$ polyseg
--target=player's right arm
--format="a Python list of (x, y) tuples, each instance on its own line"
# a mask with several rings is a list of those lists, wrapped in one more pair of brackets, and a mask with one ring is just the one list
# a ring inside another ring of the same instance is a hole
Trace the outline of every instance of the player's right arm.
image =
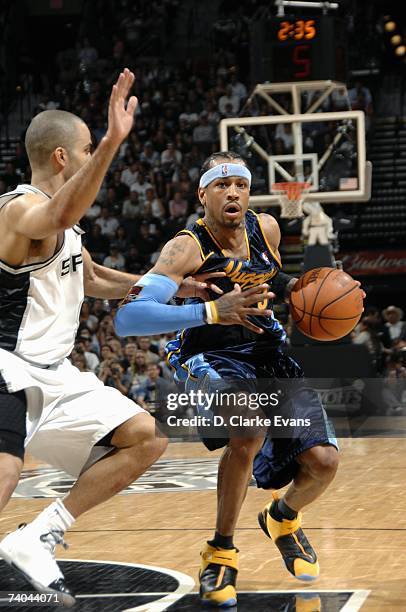
[(69, 228), (77, 223), (93, 203), (98, 193), (105, 175), (119, 147), (130, 131), (133, 124), (133, 118), (137, 103), (137, 99), (132, 96), (126, 103), (129, 92), (134, 80), (134, 75), (126, 68), (120, 75), (118, 80), (113, 87), (109, 103), (108, 120), (108, 129), (96, 150), (87, 163), (72, 176), (50, 199), (36, 194), (29, 194), (16, 198), (4, 208), (2, 221), (6, 224), (7, 228), (17, 235), (40, 240)]
[(201, 263), (200, 253), (195, 241), (189, 236), (177, 236), (165, 245), (155, 266), (135, 284), (117, 312), (114, 323), (116, 332), (119, 336), (150, 335), (174, 331), (183, 328), (191, 328), (213, 323), (227, 325), (240, 324), (258, 333), (262, 333), (261, 329), (250, 322), (247, 316), (269, 316), (271, 312), (252, 307), (252, 305), (268, 297), (274, 297), (268, 290), (267, 284), (252, 288), (243, 292), (237, 284), (233, 290), (214, 301), (178, 306), (168, 304), (169, 300), (175, 295), (184, 278), (197, 270)]

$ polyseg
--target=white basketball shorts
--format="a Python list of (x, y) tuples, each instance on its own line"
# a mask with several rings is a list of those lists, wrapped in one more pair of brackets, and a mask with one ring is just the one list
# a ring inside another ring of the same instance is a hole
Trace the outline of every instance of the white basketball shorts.
[(146, 411), (116, 389), (105, 386), (92, 372), (81, 372), (66, 359), (56, 365), (45, 369), (31, 364), (7, 351), (0, 349), (0, 372), (9, 393), (25, 390), (27, 402), (27, 431), (26, 446), (28, 451), (38, 458), (53, 466), (61, 469), (75, 477), (110, 451), (112, 447), (94, 446), (105, 436), (117, 427), (134, 416)]

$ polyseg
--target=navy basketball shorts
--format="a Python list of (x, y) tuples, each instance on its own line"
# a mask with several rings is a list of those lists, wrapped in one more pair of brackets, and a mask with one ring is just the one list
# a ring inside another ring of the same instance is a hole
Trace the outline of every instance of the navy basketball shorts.
[[(264, 384), (268, 384), (268, 390), (273, 391), (278, 388), (281, 393), (279, 403), (276, 407), (264, 409), (264, 414), (272, 424), (263, 431), (264, 442), (254, 461), (253, 471), (258, 487), (266, 489), (278, 489), (288, 484), (297, 474), (299, 467), (296, 457), (308, 449), (321, 445), (332, 445), (339, 449), (333, 426), (328, 417), (316, 391), (307, 385), (300, 367), (292, 358), (287, 356), (280, 350), (271, 351), (259, 361), (258, 356), (242, 354), (232, 350), (223, 350), (197, 354), (185, 362), (189, 375), (186, 385), (186, 391), (202, 391), (202, 396), (237, 387), (247, 394), (258, 392), (258, 383), (264, 392)], [(214, 424), (210, 427), (198, 428), (200, 437), (207, 448), (213, 450), (226, 446), (230, 438), (230, 429), (225, 426), (214, 426), (220, 409), (212, 404), (208, 407), (208, 403), (204, 399), (197, 406), (197, 414)], [(261, 435), (258, 429), (253, 431), (253, 435)], [(282, 425), (289, 422), (288, 428)]]

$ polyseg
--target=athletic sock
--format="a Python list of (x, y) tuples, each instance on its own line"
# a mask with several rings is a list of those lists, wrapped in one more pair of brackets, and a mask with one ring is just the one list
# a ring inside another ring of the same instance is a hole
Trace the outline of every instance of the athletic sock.
[(272, 509), (272, 515), (276, 520), (281, 521), (284, 519), (293, 520), (297, 517), (298, 513), (287, 505), (284, 501), (284, 499), (279, 499)]
[(219, 533), (216, 530), (213, 540), (207, 542), (210, 546), (217, 547), (225, 549), (234, 549), (235, 547), (233, 541), (233, 536), (224, 536)]
[(75, 519), (66, 508), (62, 500), (58, 499), (40, 513), (28, 526), (30, 528), (43, 530), (44, 528), (49, 530), (53, 529), (64, 532), (72, 526), (75, 521)]

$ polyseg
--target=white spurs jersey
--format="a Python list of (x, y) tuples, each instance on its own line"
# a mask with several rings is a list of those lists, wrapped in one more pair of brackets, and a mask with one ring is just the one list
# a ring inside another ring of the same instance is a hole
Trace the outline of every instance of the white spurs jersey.
[[(13, 267), (0, 259), (0, 348), (7, 350), (34, 364), (49, 365), (56, 363), (69, 355), (73, 347), (79, 321), (80, 310), (84, 295), (82, 248), (81, 235), (83, 231), (77, 226), (64, 231), (63, 243), (56, 253), (45, 261)], [(0, 196), (0, 210), (17, 196), (28, 193), (44, 193), (30, 185), (19, 185), (16, 189)]]

